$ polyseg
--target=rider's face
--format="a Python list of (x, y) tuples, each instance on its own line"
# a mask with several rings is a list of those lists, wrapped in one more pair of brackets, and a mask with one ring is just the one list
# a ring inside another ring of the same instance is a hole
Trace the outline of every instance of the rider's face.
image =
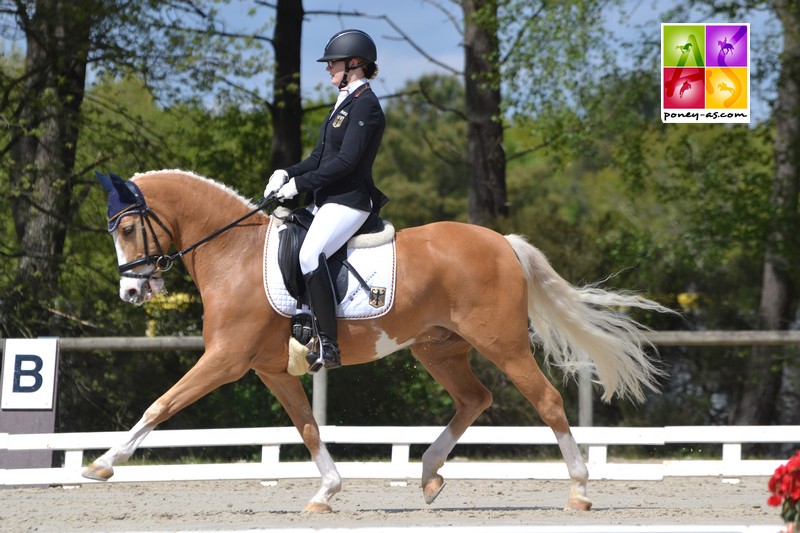
[(327, 62), (326, 70), (327, 70), (331, 77), (331, 84), (338, 87), (340, 85), (345, 74), (345, 60), (332, 60)]

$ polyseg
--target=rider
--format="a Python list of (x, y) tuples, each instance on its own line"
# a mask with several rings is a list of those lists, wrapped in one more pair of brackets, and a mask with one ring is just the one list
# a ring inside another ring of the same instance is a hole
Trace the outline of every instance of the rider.
[(307, 207), (315, 216), (299, 253), (299, 261), (306, 285), (309, 303), (315, 318), (319, 335), (318, 350), (309, 353), (310, 372), (317, 372), (321, 367), (334, 368), (341, 365), (337, 339), (336, 302), (326, 260), (339, 249), (363, 226), (373, 223), (388, 199), (374, 184), (371, 169), (380, 145), (385, 126), (385, 119), (381, 106), (368, 81), (376, 76), (378, 70), (376, 45), (367, 33), (359, 30), (349, 29), (333, 34), (317, 62), (325, 62), (333, 84), (340, 90), (335, 108), (323, 122), (318, 142), (308, 158), (286, 169), (274, 170), (264, 193), (265, 197), (274, 192), (279, 200), (292, 198), (299, 193), (311, 193), (314, 201)]

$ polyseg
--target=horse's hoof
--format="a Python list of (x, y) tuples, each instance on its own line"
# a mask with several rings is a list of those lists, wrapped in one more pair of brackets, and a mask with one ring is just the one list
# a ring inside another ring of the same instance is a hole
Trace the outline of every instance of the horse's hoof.
[(113, 468), (97, 465), (93, 463), (88, 467), (81, 473), (82, 477), (93, 480), (102, 481), (106, 481), (114, 475)]
[(445, 486), (444, 479), (438, 475), (425, 483), (423, 487), (423, 491), (424, 497), (426, 504), (431, 504), (436, 498)]
[(590, 510), (592, 506), (592, 502), (588, 498), (581, 496), (574, 496), (569, 498), (567, 506), (565, 509), (566, 510), (586, 511)]
[(321, 503), (313, 502), (309, 502), (304, 509), (304, 512), (319, 513), (325, 513), (333, 511), (331, 505)]

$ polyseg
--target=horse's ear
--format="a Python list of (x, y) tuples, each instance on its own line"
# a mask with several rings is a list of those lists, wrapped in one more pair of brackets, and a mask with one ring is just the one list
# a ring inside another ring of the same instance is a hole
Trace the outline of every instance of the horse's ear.
[(119, 176), (110, 172), (108, 176), (96, 171), (96, 175), (105, 191), (110, 194), (114, 191), (116, 191), (118, 199), (123, 205), (134, 204), (138, 203), (138, 198), (124, 180)]
[(136, 188), (131, 181), (131, 187), (128, 186), (128, 183), (119, 176), (113, 173), (109, 173), (111, 183), (118, 193), (120, 201), (125, 204), (137, 204), (139, 200), (132, 190), (132, 187)]
[(110, 178), (103, 174), (98, 171), (95, 172), (97, 178), (100, 182), (106, 193), (110, 193), (115, 189)]

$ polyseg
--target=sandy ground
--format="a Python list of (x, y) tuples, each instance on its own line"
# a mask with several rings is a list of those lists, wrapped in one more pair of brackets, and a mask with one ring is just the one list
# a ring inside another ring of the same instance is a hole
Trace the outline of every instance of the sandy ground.
[(767, 506), (767, 478), (743, 478), (737, 483), (728, 483), (716, 478), (671, 478), (655, 482), (623, 481), (593, 481), (588, 488), (595, 507), (589, 512), (563, 511), (569, 489), (567, 481), (502, 481), (450, 480), (434, 504), (426, 506), (416, 482), (398, 488), (383, 480), (344, 480), (343, 491), (333, 500), (334, 512), (323, 514), (302, 513), (303, 506), (319, 487), (318, 480), (283, 480), (276, 486), (265, 486), (253, 481), (227, 481), (87, 484), (79, 488), (22, 488), (0, 489), (0, 531), (12, 533), (31, 532), (86, 532), (155, 531), (274, 528), (339, 528), (419, 526), (623, 525), (781, 525), (777, 508)]

